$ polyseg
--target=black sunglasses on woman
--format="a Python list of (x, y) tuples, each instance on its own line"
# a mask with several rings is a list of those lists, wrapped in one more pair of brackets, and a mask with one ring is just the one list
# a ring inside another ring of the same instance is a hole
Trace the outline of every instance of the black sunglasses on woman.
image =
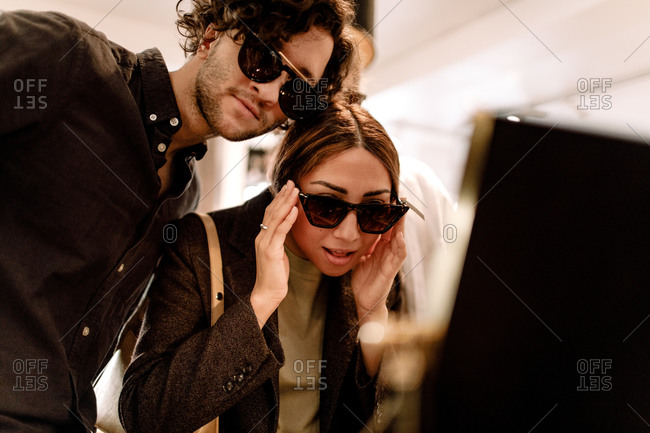
[(299, 197), (306, 216), (311, 225), (321, 228), (334, 228), (342, 222), (350, 211), (355, 211), (357, 215), (357, 220), (359, 227), (362, 232), (374, 234), (381, 234), (386, 232), (396, 224), (406, 213), (410, 207), (398, 199), (396, 204), (376, 203), (366, 203), (354, 204), (329, 196), (316, 195), (300, 192)]

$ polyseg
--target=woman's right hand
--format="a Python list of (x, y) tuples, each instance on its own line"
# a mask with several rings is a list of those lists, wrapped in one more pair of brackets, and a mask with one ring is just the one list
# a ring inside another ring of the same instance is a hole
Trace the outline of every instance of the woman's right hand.
[(267, 207), (264, 214), (262, 224), (266, 229), (261, 228), (259, 233), (255, 240), (256, 260), (256, 280), (250, 299), (254, 311), (257, 317), (261, 329), (270, 316), (274, 312), (285, 297), (288, 290), (289, 266), (288, 258), (284, 250), (284, 245), (286, 237), (297, 218), (298, 213), (297, 204), (299, 191), (291, 180), (287, 183)]

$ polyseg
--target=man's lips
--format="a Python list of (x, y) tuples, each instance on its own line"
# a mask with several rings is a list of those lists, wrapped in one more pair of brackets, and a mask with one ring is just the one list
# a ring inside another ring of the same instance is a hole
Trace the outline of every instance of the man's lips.
[(236, 96), (234, 97), (240, 102), (252, 113), (255, 118), (259, 120), (259, 112), (256, 106), (247, 100)]

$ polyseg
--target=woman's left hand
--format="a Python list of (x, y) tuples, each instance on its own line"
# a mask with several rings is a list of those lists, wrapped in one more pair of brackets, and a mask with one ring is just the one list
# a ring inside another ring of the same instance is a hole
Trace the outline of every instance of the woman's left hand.
[(354, 268), (351, 279), (351, 284), (357, 307), (357, 312), (360, 323), (368, 322), (377, 313), (383, 313), (386, 309), (386, 299), (393, 285), (395, 277), (407, 255), (406, 244), (404, 238), (404, 226), (406, 218), (402, 218), (392, 229), (381, 235), (372, 252), (363, 258), (361, 262)]

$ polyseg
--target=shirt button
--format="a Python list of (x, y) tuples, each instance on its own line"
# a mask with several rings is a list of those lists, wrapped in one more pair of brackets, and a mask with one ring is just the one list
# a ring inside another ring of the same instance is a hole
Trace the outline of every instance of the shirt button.
[(90, 328), (86, 326), (82, 331), (82, 335), (84, 336), (88, 336), (90, 332)]
[(125, 266), (123, 262), (122, 265), (121, 263), (117, 270), (118, 273), (121, 273), (124, 269)]
[(178, 119), (175, 117), (174, 117), (170, 119), (170, 125), (173, 126), (177, 126), (179, 123)]
[(223, 299), (223, 295), (222, 292), (217, 292), (216, 297), (217, 300), (221, 300)]
[(152, 121), (156, 121), (157, 119), (157, 115), (155, 114), (151, 114), (149, 117), (150, 120)]
[(167, 147), (166, 144), (162, 143), (161, 143), (157, 145), (157, 150), (162, 153), (166, 151)]

